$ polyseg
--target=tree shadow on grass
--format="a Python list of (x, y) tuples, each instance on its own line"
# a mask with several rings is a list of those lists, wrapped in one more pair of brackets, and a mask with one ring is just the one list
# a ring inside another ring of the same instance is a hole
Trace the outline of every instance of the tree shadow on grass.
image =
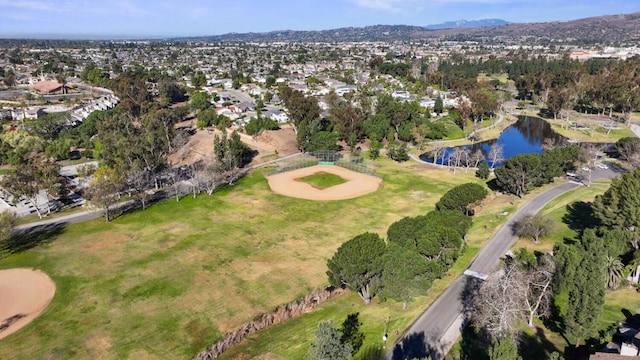
[(11, 238), (10, 238), (2, 245), (2, 251), (9, 254), (12, 254), (24, 251), (35, 247), (39, 245), (48, 243), (57, 236), (63, 233), (66, 223), (55, 223), (53, 224), (40, 225), (27, 229), (16, 230)]
[(553, 342), (552, 342), (547, 338), (543, 329), (537, 326), (534, 334), (523, 333), (522, 337), (520, 340), (520, 344), (519, 348), (521, 349), (520, 354), (523, 360), (529, 360), (548, 359), (552, 353), (560, 351)]
[(566, 326), (563, 318), (560, 313), (560, 308), (552, 300), (550, 307), (550, 315), (542, 320), (545, 327), (551, 331), (560, 335), (566, 342), (568, 346), (572, 344), (571, 343), (566, 336)]
[(588, 202), (581, 201), (577, 201), (567, 205), (567, 213), (563, 216), (562, 221), (571, 229), (581, 234), (586, 228), (592, 228), (597, 227), (600, 223), (599, 219), (597, 219), (593, 211), (592, 204)]

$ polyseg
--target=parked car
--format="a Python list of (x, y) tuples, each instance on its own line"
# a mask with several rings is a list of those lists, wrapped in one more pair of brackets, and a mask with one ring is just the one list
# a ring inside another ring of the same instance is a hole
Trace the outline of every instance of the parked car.
[(605, 164), (600, 163), (596, 165), (598, 168), (603, 169), (608, 169), (608, 166)]
[(583, 167), (582, 170), (588, 172), (589, 172), (592, 170), (588, 167)]
[(575, 177), (573, 178), (577, 177), (577, 174), (576, 174), (572, 172), (568, 172), (567, 171), (566, 176), (571, 177)]

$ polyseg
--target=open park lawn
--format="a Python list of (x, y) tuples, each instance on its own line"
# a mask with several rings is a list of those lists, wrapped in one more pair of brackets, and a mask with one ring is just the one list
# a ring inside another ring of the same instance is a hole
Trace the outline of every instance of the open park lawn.
[(296, 179), (298, 181), (304, 182), (318, 189), (324, 189), (341, 184), (346, 182), (346, 180), (339, 176), (331, 173), (323, 172), (319, 172), (314, 174)]
[[(300, 297), (314, 288), (327, 286), (326, 261), (343, 242), (365, 231), (373, 231), (385, 235), (388, 225), (405, 216), (423, 214), (432, 209), (442, 194), (455, 185), (478, 180), (460, 170), (454, 177), (446, 170), (434, 170), (413, 162), (396, 164), (386, 159), (376, 161), (377, 171), (384, 179), (379, 191), (353, 200), (316, 202), (291, 198), (273, 194), (261, 172), (252, 174), (213, 196), (185, 197), (178, 203), (170, 199), (149, 209), (118, 218), (108, 225), (101, 219), (67, 227), (35, 248), (0, 260), (0, 268), (27, 267), (42, 269), (56, 282), (57, 292), (51, 304), (39, 318), (18, 332), (0, 341), (0, 359), (60, 359), (64, 358), (103, 359), (188, 359), (224, 334), (261, 313)], [(349, 294), (336, 300), (336, 306), (344, 305), (343, 313), (361, 310), (355, 295)], [(418, 310), (414, 308), (401, 321), (406, 325)], [(380, 310), (370, 310), (384, 320), (387, 314)], [(400, 311), (400, 304), (388, 302), (388, 306)], [(339, 324), (345, 319), (339, 316), (335, 321)], [(427, 304), (413, 304), (421, 309)]]

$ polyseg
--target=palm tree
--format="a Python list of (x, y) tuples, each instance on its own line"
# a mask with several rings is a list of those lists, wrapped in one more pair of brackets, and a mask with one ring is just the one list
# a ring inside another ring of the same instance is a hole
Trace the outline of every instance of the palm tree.
[(611, 289), (615, 289), (619, 287), (623, 278), (623, 265), (619, 259), (619, 258), (606, 255), (606, 271), (607, 275), (606, 286)]

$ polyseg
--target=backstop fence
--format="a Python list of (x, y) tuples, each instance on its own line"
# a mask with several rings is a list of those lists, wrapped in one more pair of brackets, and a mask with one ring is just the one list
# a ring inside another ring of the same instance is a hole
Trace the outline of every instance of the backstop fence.
[(309, 153), (302, 153), (297, 156), (291, 157), (274, 162), (271, 166), (265, 168), (265, 174), (268, 176), (280, 173), (291, 171), (302, 168), (318, 165), (333, 165), (342, 167), (354, 171), (374, 176), (378, 176), (374, 171), (374, 164), (372, 160), (339, 152), (331, 151), (317, 151)]

